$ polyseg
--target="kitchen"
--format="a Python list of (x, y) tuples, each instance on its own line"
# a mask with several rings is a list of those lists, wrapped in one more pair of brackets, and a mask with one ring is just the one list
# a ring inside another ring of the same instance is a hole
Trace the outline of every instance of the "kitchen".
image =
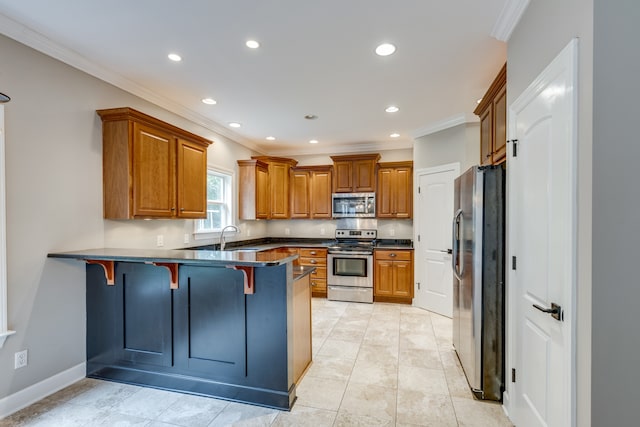
[[(0, 397), (18, 399), (18, 392), (67, 371), (84, 360), (83, 319), (84, 268), (74, 264), (45, 259), (47, 253), (54, 250), (121, 245), (128, 247), (156, 247), (156, 235), (163, 234), (165, 247), (182, 247), (184, 235), (194, 232), (191, 225), (177, 221), (151, 221), (133, 224), (102, 219), (101, 170), (100, 122), (94, 110), (117, 106), (131, 106), (197, 133), (211, 134), (199, 125), (31, 50), (7, 38), (0, 40), (3, 58), (13, 59), (2, 63), (3, 90), (13, 98), (6, 108), (7, 143), (6, 156), (9, 326), (20, 334), (8, 338), (0, 355), (2, 378)], [(570, 2), (560, 5), (550, 2), (531, 3), (508, 43), (509, 93), (515, 97), (574, 35), (581, 36), (580, 83), (582, 97), (580, 103), (579, 207), (582, 212), (578, 226), (580, 249), (578, 269), (581, 280), (578, 301), (580, 324), (576, 366), (578, 381), (576, 401), (578, 425), (590, 425), (585, 419), (602, 420), (607, 414), (623, 423), (633, 407), (628, 400), (633, 394), (618, 380), (618, 367), (629, 375), (634, 372), (623, 359), (609, 365), (602, 353), (617, 357), (613, 351), (620, 343), (604, 309), (612, 306), (596, 304), (614, 297), (596, 290), (596, 281), (605, 281), (602, 274), (609, 273), (610, 254), (601, 247), (603, 240), (594, 240), (593, 249), (598, 258), (591, 262), (591, 211), (594, 216), (594, 235), (623, 225), (608, 225), (602, 218), (606, 204), (591, 205), (591, 170), (598, 172), (607, 165), (621, 173), (633, 169), (631, 148), (620, 144), (633, 138), (605, 138), (606, 123), (594, 120), (589, 87), (606, 99), (601, 85), (608, 83), (593, 76), (594, 69), (601, 70), (601, 63), (613, 63), (602, 58), (610, 49), (593, 42), (593, 21), (606, 32), (614, 27), (605, 21), (609, 14), (618, 13), (620, 18), (633, 15), (612, 7), (590, 2)], [(418, 139), (411, 157), (375, 149), (368, 152), (380, 152), (384, 161), (413, 160), (415, 169), (459, 161), (467, 165), (476, 163), (477, 155), (467, 154), (464, 145), (475, 145), (470, 136), (477, 133), (477, 125), (462, 124)], [(288, 224), (262, 221), (251, 224), (251, 236), (284, 236), (288, 227), (291, 234), (315, 234), (308, 226), (320, 228), (323, 222), (301, 221)], [(222, 136), (215, 145), (215, 159), (227, 165), (252, 156), (252, 151), (240, 145), (220, 142), (227, 139)], [(608, 198), (615, 197), (623, 182), (597, 175), (594, 179), (594, 200), (606, 194)], [(24, 346), (31, 348), (29, 370), (13, 371), (13, 353)], [(592, 125), (595, 154), (613, 153), (625, 167), (603, 158), (597, 167), (591, 165)], [(600, 322), (591, 341), (591, 304), (591, 274), (592, 264), (594, 285), (593, 316)], [(624, 288), (618, 288), (617, 302), (633, 300), (637, 295)], [(391, 221), (378, 229), (387, 236), (395, 224)], [(611, 41), (632, 49), (630, 38)], [(412, 238), (412, 234), (396, 228), (396, 236)], [(315, 163), (310, 156), (308, 164), (328, 164), (326, 157)], [(592, 391), (589, 385), (592, 380), (600, 386)], [(604, 345), (602, 336), (614, 342)], [(607, 372), (613, 378), (603, 378), (601, 372)], [(601, 392), (616, 398), (601, 398)], [(632, 126), (628, 124), (621, 128), (623, 133)], [(540, 28), (554, 28), (542, 34)], [(627, 323), (617, 321), (617, 329)]]

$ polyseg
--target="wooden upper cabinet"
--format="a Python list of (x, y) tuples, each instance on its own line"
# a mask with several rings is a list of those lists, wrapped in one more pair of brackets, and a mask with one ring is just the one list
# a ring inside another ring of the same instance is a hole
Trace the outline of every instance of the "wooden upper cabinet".
[[(207, 212), (207, 150), (200, 145), (184, 139), (178, 138), (177, 142), (178, 150), (177, 148), (178, 160), (177, 158), (178, 177), (177, 186), (182, 190), (178, 192), (178, 216), (181, 218), (206, 218)], [(201, 179), (204, 175), (205, 179)]]
[(476, 108), (474, 112), (480, 119), (480, 164), (485, 165), (502, 163), (506, 158), (506, 77), (506, 63), (500, 71), (482, 99)]
[(404, 162), (397, 162), (379, 163), (378, 174), (376, 200), (376, 216), (380, 218), (412, 218), (413, 204), (413, 162), (408, 161)]
[(293, 159), (267, 156), (255, 156), (251, 158), (265, 162), (268, 166), (268, 176), (270, 205), (268, 219), (288, 219), (291, 217), (290, 208), (290, 172), (291, 168), (296, 166), (297, 161)]
[(331, 204), (332, 180), (331, 166), (309, 166), (292, 168), (290, 181), (291, 189), (291, 218), (332, 218)]
[(206, 184), (207, 174), (206, 165), (207, 147), (211, 142), (203, 138), (130, 108), (123, 108), (97, 110), (103, 122), (103, 197), (104, 217), (108, 219), (161, 218), (206, 218)]
[(290, 184), (291, 196), (290, 198), (291, 202), (291, 218), (310, 218), (310, 175), (307, 170), (295, 168), (291, 170)]
[(330, 166), (319, 166), (310, 169), (310, 218), (332, 218), (332, 170)]
[(270, 211), (270, 198), (268, 168), (268, 164), (262, 161), (253, 159), (253, 160), (238, 160), (239, 170), (239, 218), (245, 220), (268, 219)]
[(376, 164), (380, 158), (380, 154), (364, 154), (359, 155), (331, 156), (334, 164), (333, 192), (339, 193), (346, 192), (376, 192)]

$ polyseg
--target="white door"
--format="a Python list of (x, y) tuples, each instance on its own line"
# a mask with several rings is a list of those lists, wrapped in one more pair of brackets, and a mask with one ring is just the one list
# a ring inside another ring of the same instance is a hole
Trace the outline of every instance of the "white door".
[[(515, 353), (510, 366), (516, 369), (516, 382), (511, 385), (515, 408), (512, 418), (518, 427), (533, 426), (574, 426), (574, 403), (573, 346), (575, 270), (576, 266), (574, 245), (576, 221), (576, 93), (577, 87), (576, 68), (577, 42), (573, 40), (510, 107), (510, 136), (517, 141), (510, 144), (508, 161), (509, 234), (508, 283), (512, 332), (509, 337), (515, 338)], [(562, 308), (556, 318), (542, 310), (550, 310), (556, 304)]]
[(416, 199), (414, 217), (415, 226), (414, 249), (415, 276), (414, 305), (448, 317), (452, 317), (452, 308), (453, 274), (451, 266), (451, 255), (450, 251), (452, 247), (451, 228), (453, 213), (453, 207), (454, 179), (460, 175), (460, 163), (455, 163), (417, 171), (416, 176)]

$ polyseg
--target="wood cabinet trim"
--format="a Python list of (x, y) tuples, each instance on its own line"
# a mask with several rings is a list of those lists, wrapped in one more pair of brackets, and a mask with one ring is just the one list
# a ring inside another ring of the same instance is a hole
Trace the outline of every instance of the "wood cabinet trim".
[(151, 116), (129, 107), (122, 107), (118, 108), (104, 109), (97, 110), (97, 113), (101, 118), (103, 122), (115, 121), (130, 120), (145, 124), (153, 127), (162, 129), (171, 133), (177, 136), (185, 138), (201, 144), (206, 147), (212, 143), (212, 141)]

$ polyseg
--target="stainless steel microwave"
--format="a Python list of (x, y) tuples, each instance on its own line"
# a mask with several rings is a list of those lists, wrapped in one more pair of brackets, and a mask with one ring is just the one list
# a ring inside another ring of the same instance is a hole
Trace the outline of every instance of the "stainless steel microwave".
[(371, 192), (372, 193), (332, 193), (332, 216), (335, 218), (370, 218), (375, 217), (375, 208), (376, 206), (375, 193)]

